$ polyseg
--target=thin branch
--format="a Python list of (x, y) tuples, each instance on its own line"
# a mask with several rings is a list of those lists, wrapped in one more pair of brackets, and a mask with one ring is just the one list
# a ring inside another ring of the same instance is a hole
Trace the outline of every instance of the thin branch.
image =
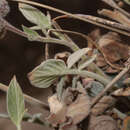
[[(103, 25), (108, 27), (110, 30), (114, 31), (118, 30), (118, 33), (123, 33), (127, 35), (128, 32), (130, 32), (130, 27), (119, 23), (108, 20), (101, 18), (89, 15), (79, 14), (75, 14), (76, 16), (80, 16), (81, 17), (89, 20)], [(61, 15), (63, 16), (59, 16), (55, 18), (54, 19), (54, 20), (58, 20), (58, 19), (70, 17), (67, 15)]]
[(109, 17), (110, 18), (117, 21), (122, 24), (127, 25), (125, 26), (130, 26), (130, 19), (117, 10), (112, 11), (107, 9), (101, 9), (103, 10), (99, 10), (98, 13), (98, 14)]
[(130, 18), (130, 14), (128, 13), (117, 5), (114, 1), (115, 0), (101, 0), (113, 8), (116, 9), (122, 13), (126, 16)]
[(123, 76), (130, 70), (130, 66), (128, 66), (124, 68), (112, 81), (106, 86), (104, 90), (95, 97), (92, 102), (92, 106), (93, 106), (104, 96), (107, 91), (111, 89), (116, 82), (122, 78), (122, 76)]
[(122, 34), (128, 36), (130, 36), (130, 33), (127, 32), (119, 29), (118, 28), (114, 28), (114, 24), (113, 23), (113, 27), (110, 27), (102, 23), (98, 23), (97, 21), (93, 20), (92, 20), (78, 16), (75, 15), (70, 13), (56, 8), (43, 4), (42, 4), (35, 2), (27, 0), (11, 0), (14, 1), (24, 3), (33, 5), (48, 9), (52, 11), (56, 11), (55, 12), (63, 14), (76, 19), (89, 23), (102, 27), (108, 29)]

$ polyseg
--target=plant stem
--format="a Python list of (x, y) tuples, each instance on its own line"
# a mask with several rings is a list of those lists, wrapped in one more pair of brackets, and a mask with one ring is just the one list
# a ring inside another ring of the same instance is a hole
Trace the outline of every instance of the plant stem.
[(21, 130), (21, 125), (18, 125), (17, 128), (17, 130)]
[(107, 85), (106, 86), (104, 90), (100, 93), (98, 94), (100, 95), (98, 95), (94, 98), (92, 102), (92, 106), (94, 106), (105, 94), (108, 90), (110, 90), (117, 81), (120, 80), (121, 77), (123, 76), (129, 71), (130, 67), (125, 67), (112, 81)]
[(124, 35), (130, 36), (130, 33), (127, 32), (113, 27), (107, 26), (106, 25), (102, 23), (98, 23), (95, 18), (95, 21), (85, 18), (83, 18), (79, 16), (77, 16), (68, 12), (55, 8), (47, 5), (38, 3), (36, 2), (25, 0), (13, 0), (11, 1), (15, 1), (19, 2), (33, 5), (48, 9), (52, 11), (56, 11), (55, 12), (70, 16), (70, 17), (81, 20), (82, 21), (96, 25), (110, 30), (120, 33)]

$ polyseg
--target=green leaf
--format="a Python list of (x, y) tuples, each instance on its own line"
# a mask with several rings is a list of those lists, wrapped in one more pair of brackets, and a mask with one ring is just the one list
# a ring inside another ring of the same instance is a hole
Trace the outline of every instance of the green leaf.
[(36, 8), (31, 6), (31, 5), (20, 3), (19, 4), (19, 9), (26, 19), (32, 23), (36, 24), (37, 25), (43, 29), (43, 28), (46, 29), (51, 28), (51, 19), (49, 15), (45, 16), (41, 11)]
[(89, 48), (82, 48), (84, 49), (80, 49), (72, 54), (73, 55), (70, 55), (67, 61), (68, 68), (71, 68), (81, 57), (87, 53), (89, 53), (87, 52), (91, 49)]
[(11, 81), (9, 85), (9, 88), (7, 94), (7, 108), (9, 116), (14, 124), (18, 127), (19, 127), (25, 112), (24, 97), (22, 93), (22, 91), (18, 83), (17, 82), (15, 76)]
[(32, 41), (33, 41), (37, 40), (40, 35), (35, 31), (27, 27), (23, 26), (22, 27), (24, 31), (27, 35), (29, 40)]
[(61, 60), (49, 59), (51, 60), (48, 60), (44, 62), (40, 65), (33, 71), (31, 73), (30, 80), (31, 78), (31, 83), (36, 86), (42, 88), (46, 88), (48, 87), (56, 81), (58, 77), (64, 75), (67, 70), (68, 70), (64, 62)]
[(65, 82), (67, 78), (66, 77), (62, 77), (57, 85), (57, 90), (56, 88), (58, 100), (61, 101), (64, 88), (63, 90), (64, 85), (65, 87)]
[(82, 63), (78, 64), (78, 68), (81, 70), (87, 67), (88, 66), (96, 59), (97, 55), (95, 55), (93, 56)]
[(106, 85), (107, 84), (110, 82), (108, 79), (106, 79), (103, 77), (95, 73), (87, 71), (83, 71), (76, 69), (71, 69), (66, 66), (64, 62), (64, 61), (56, 59), (50, 59), (46, 61), (45, 61), (35, 69), (29, 74), (29, 78), (32, 84), (37, 87), (42, 88), (46, 88), (52, 85), (59, 77), (67, 75), (78, 75), (84, 77), (90, 77), (99, 81)]

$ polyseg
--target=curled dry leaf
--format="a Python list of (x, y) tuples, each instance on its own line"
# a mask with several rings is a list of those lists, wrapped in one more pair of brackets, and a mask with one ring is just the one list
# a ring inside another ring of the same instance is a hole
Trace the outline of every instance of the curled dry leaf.
[(101, 37), (97, 43), (99, 44), (99, 46), (101, 49), (103, 53), (103, 54), (108, 61), (112, 63), (113, 63), (122, 59), (124, 60), (128, 58), (129, 47), (125, 44), (122, 43), (118, 34), (114, 32), (110, 32), (106, 34)]
[(114, 100), (116, 99), (110, 96), (104, 96), (104, 97), (100, 99), (98, 103), (93, 107), (91, 113), (92, 111), (92, 114), (96, 116), (99, 115), (103, 114), (107, 109), (112, 107), (115, 103), (116, 100)]
[(98, 54), (97, 58), (96, 59), (96, 63), (98, 67), (103, 67), (107, 65), (107, 64), (104, 58), (101, 54)]
[(50, 123), (51, 124), (55, 127), (59, 124), (63, 124), (66, 120), (65, 113), (66, 115), (67, 110), (67, 106), (58, 100), (57, 96), (55, 93), (54, 95), (48, 98), (48, 101), (50, 109), (50, 113), (51, 113), (47, 119)]
[[(83, 91), (79, 90), (79, 91), (77, 90), (79, 93), (75, 100), (71, 103), (72, 104), (67, 105), (63, 102), (58, 101), (57, 95), (56, 94), (49, 98), (48, 100), (50, 108), (50, 113), (51, 113), (49, 117), (48, 116), (48, 120), (54, 127), (55, 125), (55, 127), (59, 125), (62, 126), (66, 127), (68, 126), (72, 127), (72, 125), (75, 125), (82, 121), (83, 119), (87, 117), (90, 111), (90, 100), (88, 96), (84, 93), (80, 93)], [(68, 119), (72, 120), (68, 123)]]
[(130, 96), (130, 87), (126, 87), (128, 88), (121, 88), (113, 92), (112, 95), (117, 96)]
[(86, 130), (119, 130), (117, 127), (116, 123), (110, 116), (102, 115), (103, 116), (94, 117), (96, 116), (91, 116), (89, 123), (88, 129)]
[(106, 73), (113, 74), (117, 73), (121, 70), (113, 68), (110, 66), (108, 66), (105, 71)]

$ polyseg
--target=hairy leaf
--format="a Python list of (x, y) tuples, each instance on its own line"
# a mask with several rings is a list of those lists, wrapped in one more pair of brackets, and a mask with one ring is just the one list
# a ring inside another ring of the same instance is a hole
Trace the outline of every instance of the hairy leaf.
[(32, 41), (36, 40), (39, 36), (39, 34), (35, 31), (27, 27), (23, 26), (22, 26), (24, 31), (27, 35), (29, 40)]
[(73, 55), (70, 55), (67, 61), (68, 68), (71, 68), (81, 57), (87, 53), (89, 53), (87, 52), (91, 49), (89, 48), (82, 48), (84, 49), (80, 49), (72, 54)]
[(30, 77), (31, 81), (32, 84), (38, 87), (42, 88), (46, 88), (48, 87), (56, 81), (59, 76), (65, 75), (65, 74), (68, 70), (64, 62), (61, 60), (49, 59), (51, 60), (48, 60), (44, 62), (40, 65), (33, 71), (32, 72)]
[(110, 82), (108, 79), (106, 79), (103, 77), (95, 73), (87, 71), (83, 71), (76, 69), (71, 69), (66, 66), (64, 62), (64, 61), (56, 59), (50, 59), (46, 61), (45, 61), (30, 73), (29, 76), (31, 83), (35, 86), (41, 88), (46, 88), (53, 84), (59, 77), (66, 75), (78, 75), (84, 77), (90, 77), (99, 81), (106, 85), (107, 84)]
[(24, 97), (22, 93), (22, 91), (18, 83), (17, 82), (15, 76), (11, 81), (9, 85), (8, 93), (7, 94), (7, 108), (9, 116), (14, 124), (18, 127), (19, 125), (20, 127), (20, 124), (24, 115), (25, 109), (24, 101)]
[(19, 9), (26, 19), (32, 23), (33, 23), (41, 27), (43, 29), (52, 27), (51, 26), (51, 20), (49, 15), (45, 16), (41, 11), (36, 8), (31, 6), (31, 5), (20, 3), (19, 4)]
[(87, 60), (82, 63), (78, 65), (78, 68), (81, 70), (87, 67), (88, 66), (96, 59), (97, 55), (95, 55), (93, 56)]

